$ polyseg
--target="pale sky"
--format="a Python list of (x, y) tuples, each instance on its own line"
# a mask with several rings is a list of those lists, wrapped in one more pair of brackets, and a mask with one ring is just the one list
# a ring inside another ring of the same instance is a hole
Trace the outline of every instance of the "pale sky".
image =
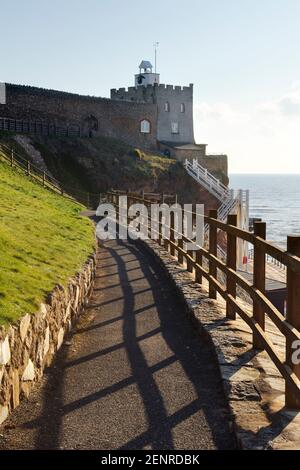
[(154, 60), (153, 43), (159, 40), (158, 65), (162, 83), (181, 85), (194, 83), (195, 135), (197, 143), (208, 143), (208, 152), (229, 154), (229, 172), (271, 172), (300, 173), (300, 0), (152, 0), (148, 2), (144, 0), (39, 0), (15, 1), (0, 0), (1, 41), (0, 46), (0, 81), (38, 86), (100, 96), (109, 96), (110, 88), (132, 86), (137, 67), (142, 59)]

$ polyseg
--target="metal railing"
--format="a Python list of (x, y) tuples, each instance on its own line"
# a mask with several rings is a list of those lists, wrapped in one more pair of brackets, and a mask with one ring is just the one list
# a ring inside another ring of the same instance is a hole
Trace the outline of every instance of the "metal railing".
[[(197, 250), (191, 251), (186, 249), (186, 243), (191, 241), (181, 231), (180, 238), (175, 227), (174, 215), (171, 211), (169, 230), (171, 234), (165, 239), (165, 220), (160, 212), (156, 224), (157, 242), (169, 250), (171, 255), (176, 255), (180, 264), (186, 261), (188, 271), (195, 274), (195, 281), (201, 284), (204, 277), (208, 282), (208, 296), (215, 300), (218, 292), (226, 302), (226, 317), (231, 320), (235, 320), (237, 314), (245, 321), (252, 331), (253, 337), (253, 347), (259, 350), (265, 350), (285, 380), (285, 398), (287, 407), (296, 409), (300, 409), (300, 366), (294, 363), (292, 359), (295, 350), (294, 341), (300, 342), (299, 291), (300, 293), (300, 236), (288, 236), (287, 241), (288, 251), (283, 250), (265, 240), (266, 232), (266, 224), (262, 222), (255, 222), (254, 233), (237, 228), (237, 215), (229, 214), (227, 224), (217, 219), (217, 210), (212, 210), (205, 220), (209, 227), (209, 241), (207, 249), (199, 246)], [(266, 276), (266, 256), (270, 256), (287, 267), (287, 309), (285, 318), (267, 297), (265, 292)], [(253, 277), (253, 284), (237, 272), (237, 244), (239, 239), (252, 244), (254, 252)], [(285, 338), (286, 346), (286, 354), (284, 360), (270, 338), (265, 327), (266, 314)], [(217, 233), (219, 229), (227, 234), (226, 260), (219, 259), (217, 245)], [(252, 301), (252, 308), (250, 313), (241, 300), (237, 292), (237, 287), (245, 292)], [(128, 195), (128, 208), (132, 204), (138, 202), (144, 204), (150, 209), (151, 201), (144, 199), (139, 196)], [(110, 202), (115, 205), (117, 214), (119, 213), (119, 196), (115, 193), (108, 193), (107, 197)], [(150, 238), (153, 233), (153, 228), (149, 218), (144, 225), (149, 233)], [(220, 282), (217, 274), (219, 270), (225, 275), (225, 285)], [(197, 214), (191, 213), (195, 219)]]
[[(273, 257), (267, 254), (266, 257), (266, 262), (280, 268), (280, 269), (285, 270), (286, 270), (286, 265), (280, 262), (280, 261)], [(254, 257), (254, 250), (253, 248), (248, 251), (248, 259), (252, 261)]]
[(220, 201), (224, 202), (224, 199), (231, 199), (232, 195), (228, 187), (215, 177), (205, 168), (200, 165), (196, 159), (193, 159), (192, 164), (187, 158), (184, 165), (187, 172), (191, 176), (198, 182), (202, 185), (212, 194)]
[(80, 125), (65, 126), (57, 125), (52, 123), (44, 122), (40, 120), (25, 120), (15, 119), (4, 117), (0, 117), (0, 131), (12, 132), (26, 134), (34, 134), (48, 136), (75, 137), (80, 137), (81, 133)]

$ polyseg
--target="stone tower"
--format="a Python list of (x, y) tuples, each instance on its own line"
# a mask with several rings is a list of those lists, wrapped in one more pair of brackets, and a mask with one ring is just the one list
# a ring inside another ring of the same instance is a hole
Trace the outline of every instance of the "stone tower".
[(139, 67), (139, 73), (135, 75), (135, 87), (124, 88), (111, 90), (111, 99), (114, 100), (131, 101), (131, 102), (155, 104), (157, 107), (157, 117), (156, 136), (158, 144), (175, 145), (181, 145), (194, 144), (193, 115), (193, 85), (185, 86), (177, 86), (160, 84), (159, 79), (159, 74), (152, 72), (153, 68), (150, 62), (143, 60)]

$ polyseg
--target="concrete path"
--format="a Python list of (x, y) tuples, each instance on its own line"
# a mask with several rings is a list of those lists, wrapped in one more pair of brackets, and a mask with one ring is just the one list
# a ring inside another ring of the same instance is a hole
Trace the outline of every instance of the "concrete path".
[(228, 411), (223, 397), (219, 375), (211, 351), (206, 343), (192, 327), (161, 268), (134, 243), (119, 241), (109, 241), (100, 249), (95, 288), (88, 311), (74, 333), (63, 346), (53, 367), (46, 374), (41, 385), (36, 387), (29, 400), (22, 403), (0, 430), (0, 448), (5, 449), (231, 449), (234, 443), (228, 424)]

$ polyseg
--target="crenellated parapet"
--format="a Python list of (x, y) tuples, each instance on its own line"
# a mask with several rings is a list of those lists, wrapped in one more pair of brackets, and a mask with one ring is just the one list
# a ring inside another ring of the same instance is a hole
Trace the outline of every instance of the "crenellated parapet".
[(132, 87), (115, 89), (111, 89), (110, 93), (111, 99), (116, 100), (128, 101), (143, 102), (155, 102), (155, 98), (162, 94), (165, 96), (170, 95), (170, 97), (176, 96), (179, 98), (180, 96), (184, 97), (188, 92), (188, 94), (193, 92), (193, 83), (188, 86), (176, 86), (168, 84), (155, 84), (141, 87)]

